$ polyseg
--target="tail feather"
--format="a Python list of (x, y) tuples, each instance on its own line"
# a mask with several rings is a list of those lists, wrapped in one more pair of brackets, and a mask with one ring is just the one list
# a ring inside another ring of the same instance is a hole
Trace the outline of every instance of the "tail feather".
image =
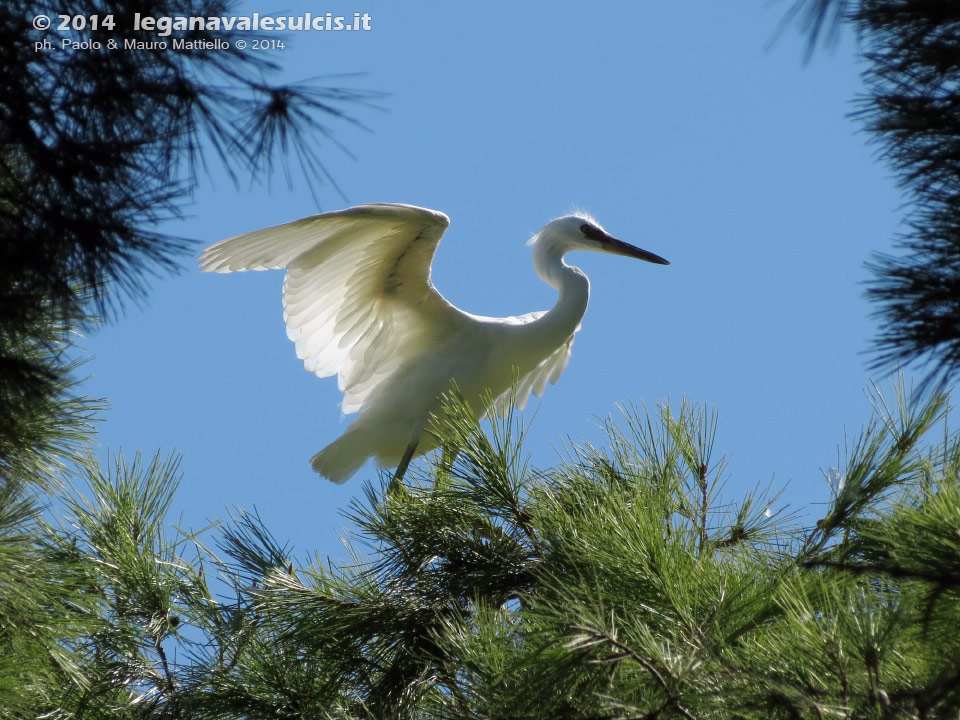
[(362, 431), (354, 430), (349, 430), (340, 437), (311, 458), (310, 463), (313, 470), (334, 483), (341, 484), (347, 481), (364, 463), (371, 455), (369, 442)]

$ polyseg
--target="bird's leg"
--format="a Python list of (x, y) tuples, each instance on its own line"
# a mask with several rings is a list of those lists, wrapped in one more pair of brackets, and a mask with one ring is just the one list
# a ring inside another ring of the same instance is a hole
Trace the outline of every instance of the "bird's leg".
[(416, 449), (419, 441), (415, 440), (408, 445), (392, 479), (388, 486), (387, 492), (390, 492), (401, 485), (403, 477)]

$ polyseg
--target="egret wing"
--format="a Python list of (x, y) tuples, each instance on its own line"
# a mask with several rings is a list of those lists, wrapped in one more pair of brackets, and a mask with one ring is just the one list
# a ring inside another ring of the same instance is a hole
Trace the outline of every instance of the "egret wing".
[[(505, 417), (512, 404), (519, 410), (524, 410), (531, 392), (537, 397), (542, 396), (547, 383), (556, 384), (568, 363), (572, 350), (575, 334), (581, 328), (578, 323), (573, 334), (538, 364), (525, 374), (517, 379), (516, 388), (512, 388), (494, 400), (493, 409), (498, 416)], [(524, 324), (539, 319), (545, 312), (539, 311), (515, 318), (516, 322)]]
[(221, 241), (207, 249), (201, 257), (202, 270), (219, 272), (287, 268), (283, 293), (286, 330), (306, 368), (321, 377), (337, 374), (339, 387), (344, 392), (343, 413), (359, 411), (383, 381), (430, 346), (439, 337), (446, 337), (471, 322), (469, 317), (445, 300), (430, 281), (430, 266), (436, 248), (450, 220), (442, 213), (409, 205), (371, 204), (319, 215)]

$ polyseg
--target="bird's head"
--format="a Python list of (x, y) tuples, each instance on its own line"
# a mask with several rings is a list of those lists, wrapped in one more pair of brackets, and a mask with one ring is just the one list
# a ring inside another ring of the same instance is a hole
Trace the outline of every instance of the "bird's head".
[(630, 257), (658, 264), (669, 265), (668, 261), (657, 255), (612, 237), (592, 218), (585, 214), (577, 214), (555, 218), (530, 239), (529, 244), (539, 245), (541, 249), (551, 248), (562, 253), (577, 250), (583, 250), (607, 253)]

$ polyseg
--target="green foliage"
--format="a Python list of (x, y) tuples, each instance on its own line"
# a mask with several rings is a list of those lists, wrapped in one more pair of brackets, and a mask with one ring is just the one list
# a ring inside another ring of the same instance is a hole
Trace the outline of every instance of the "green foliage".
[[(351, 120), (338, 106), (372, 97), (341, 88), (268, 85), (258, 56), (219, 52), (34, 53), (24, 29), (27, 16), (56, 7), (16, 0), (0, 7), (0, 147), (0, 483), (0, 715), (18, 719), (227, 718), (758, 718), (957, 718), (960, 704), (960, 435), (929, 439), (947, 412), (945, 392), (876, 394), (874, 419), (849, 446), (825, 516), (803, 529), (762, 490), (737, 500), (724, 491), (727, 463), (713, 453), (716, 415), (694, 405), (624, 408), (618, 421), (607, 420), (604, 446), (572, 445), (564, 462), (543, 471), (529, 467), (521, 447), (526, 428), (512, 415), (482, 430), (455, 396), (435, 428), (446, 450), (432, 464), (411, 468), (405, 484), (370, 486), (348, 515), (358, 532), (345, 564), (318, 557), (298, 564), (255, 515), (238, 511), (230, 522), (197, 532), (176, 527), (168, 516), (180, 475), (176, 459), (116, 459), (106, 470), (84, 455), (96, 403), (76, 396), (68, 350), (92, 298), (104, 310), (123, 294), (141, 298), (145, 273), (172, 266), (183, 241), (155, 233), (155, 221), (175, 215), (202, 165), (201, 145), (212, 147), (232, 172), (259, 169), (286, 154), (299, 158), (308, 177), (326, 176), (311, 138), (330, 138), (321, 117)], [(930, 353), (947, 373), (957, 368), (956, 74), (956, 7), (944, 2), (797, 0), (812, 41), (850, 13), (868, 48), (870, 92), (862, 113), (916, 204), (904, 260), (881, 259), (872, 296), (886, 306), (879, 346), (889, 362)], [(225, 14), (223, 2), (112, 3), (116, 15)], [(75, 14), (104, 14), (99, 0), (73, 7)], [(77, 483), (62, 494), (57, 476), (67, 468)], [(40, 502), (42, 490), (54, 491), (51, 513)], [(65, 527), (45, 521), (65, 515)]]
[(850, 447), (830, 507), (815, 527), (803, 530), (762, 491), (735, 502), (722, 489), (728, 470), (712, 449), (717, 417), (694, 404), (622, 409), (620, 422), (606, 422), (606, 446), (572, 445), (560, 465), (543, 471), (529, 467), (520, 445), (526, 428), (513, 416), (482, 429), (454, 396), (435, 428), (448, 448), (433, 461), (412, 466), (403, 485), (366, 486), (366, 498), (350, 508), (358, 540), (347, 563), (319, 557), (299, 565), (253, 514), (239, 512), (224, 526), (200, 534), (174, 528), (166, 518), (178, 477), (175, 460), (117, 462), (107, 474), (88, 461), (86, 485), (66, 502), (70, 530), (59, 539), (60, 554), (72, 557), (89, 589), (57, 676), (70, 679), (50, 710), (55, 717), (306, 718), (824, 718), (948, 718), (960, 711), (960, 602), (960, 439), (946, 433), (937, 444), (926, 440), (943, 421), (946, 399), (941, 391), (914, 396), (899, 387), (890, 401), (877, 392), (874, 419)]
[(28, 482), (49, 489), (54, 485), (57, 473), (80, 457), (94, 432), (93, 420), (102, 403), (77, 395), (75, 375), (80, 362), (68, 359), (76, 336), (73, 319), (57, 319), (56, 313), (40, 310), (25, 331), (7, 334), (0, 331), (0, 464), (0, 485)]
[(85, 635), (96, 631), (99, 625), (86, 592), (89, 586), (84, 569), (75, 554), (64, 550), (42, 525), (40, 508), (28, 489), (15, 481), (0, 485), (0, 707), (5, 718), (34, 718), (40, 710), (56, 708), (65, 685), (84, 686), (87, 680), (84, 660), (76, 653), (77, 642)]
[[(269, 74), (279, 68), (262, 56), (207, 42), (232, 39), (232, 33), (190, 32), (199, 49), (181, 52), (158, 49), (114, 51), (109, 42), (156, 40), (148, 31), (133, 31), (133, 13), (154, 17), (228, 14), (231, 3), (218, 0), (79, 0), (66, 5), (46, 0), (8, 0), (0, 4), (0, 528), (0, 718), (125, 717), (178, 714), (185, 680), (176, 653), (205, 653), (217, 631), (230, 638), (242, 609), (223, 608), (204, 583), (203, 551), (185, 536), (168, 537), (164, 516), (172, 495), (175, 464), (157, 459), (145, 467), (120, 461), (106, 476), (86, 457), (98, 404), (77, 392), (75, 337), (121, 307), (123, 298), (143, 299), (148, 276), (173, 269), (190, 243), (157, 230), (163, 220), (178, 217), (212, 151), (231, 175), (269, 175), (273, 165), (295, 159), (308, 184), (330, 179), (320, 159), (321, 142), (336, 144), (328, 125), (330, 121), (357, 123), (344, 108), (369, 104), (376, 94), (339, 87), (270, 83)], [(101, 44), (86, 51), (35, 51), (34, 44), (54, 37), (31, 27), (30, 18), (41, 13), (54, 18), (68, 9), (72, 16), (114, 20), (68, 36)], [(64, 499), (76, 525), (68, 536), (44, 523), (47, 500), (58, 510), (61, 474), (83, 479), (89, 499)], [(182, 638), (178, 627), (183, 619), (200, 631)], [(191, 558), (182, 557), (185, 547), (197, 550)]]

